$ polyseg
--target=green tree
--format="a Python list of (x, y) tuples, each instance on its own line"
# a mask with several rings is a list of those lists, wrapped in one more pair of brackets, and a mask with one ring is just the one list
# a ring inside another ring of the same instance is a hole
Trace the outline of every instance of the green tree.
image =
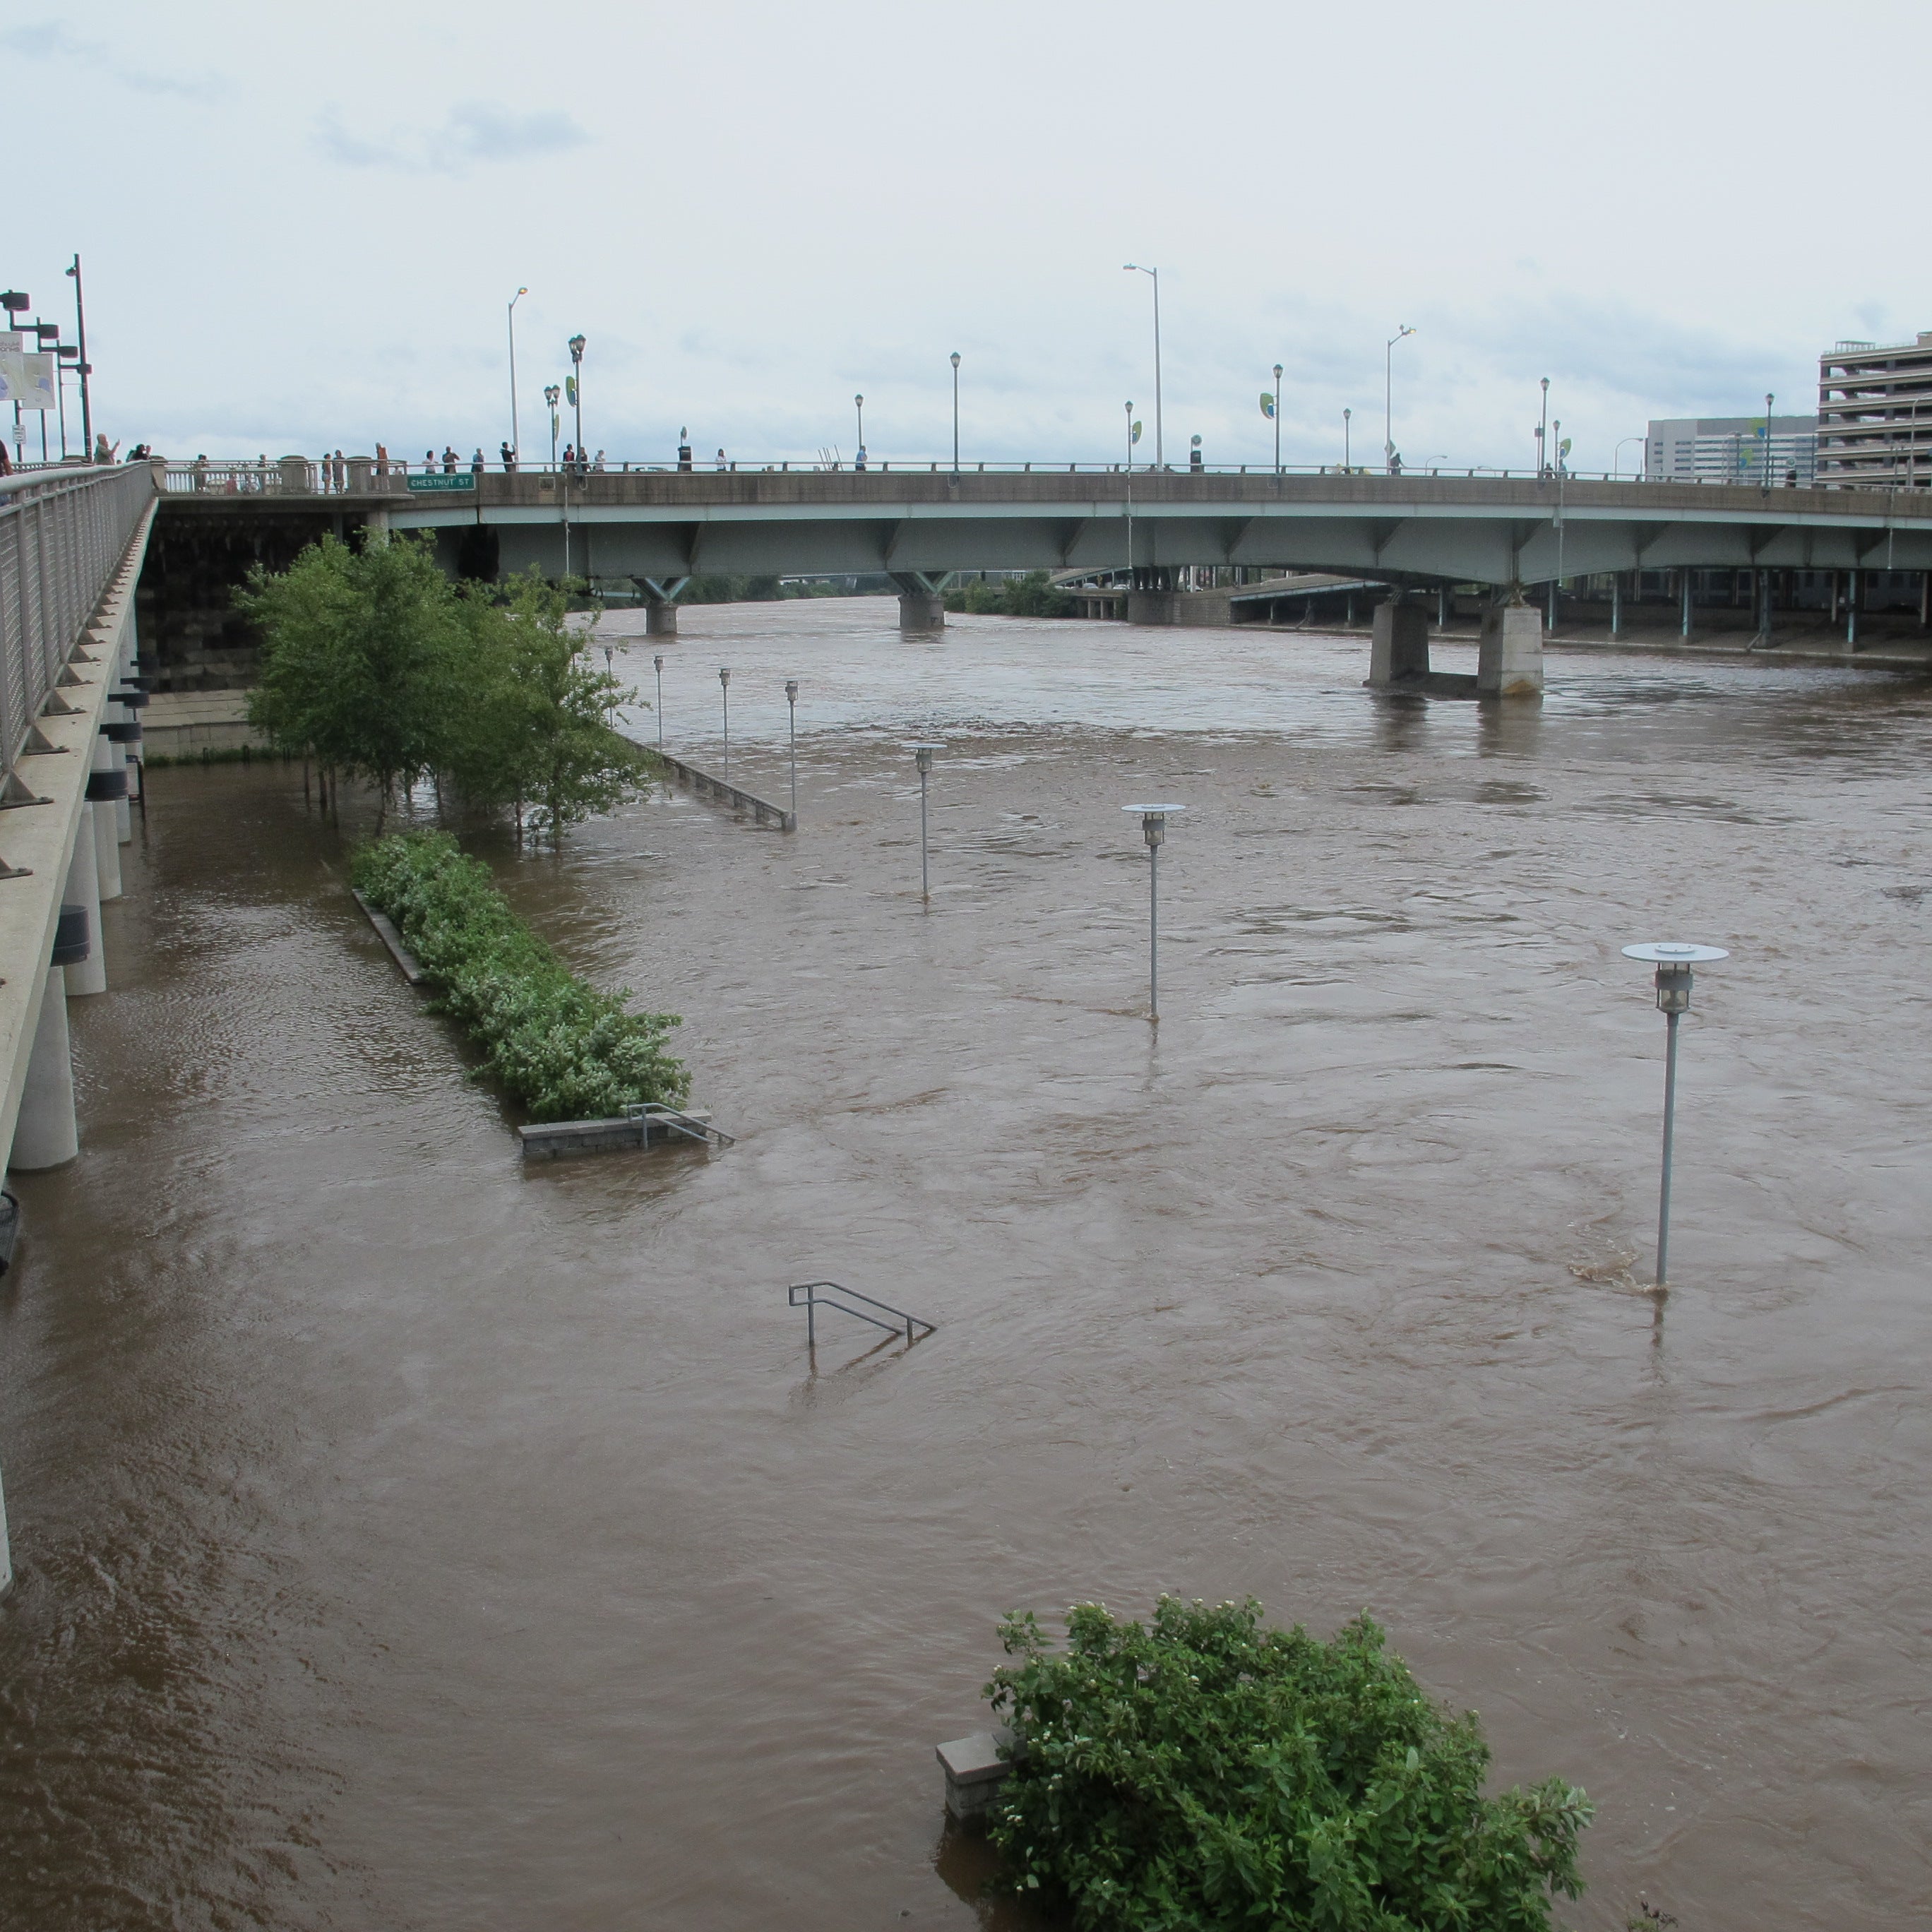
[(611, 711), (635, 695), (594, 662), (593, 628), (569, 626), (566, 594), (532, 572), (512, 579), (498, 592), (472, 593), (463, 611), (467, 688), (449, 744), (450, 769), (461, 793), (471, 802), (512, 806), (521, 835), (526, 810), (554, 844), (572, 825), (610, 808), (638, 789), (646, 775), (645, 754), (611, 728)]
[(460, 699), (463, 626), (457, 594), (437, 566), (429, 540), (373, 541), (356, 550), (331, 536), (303, 551), (286, 571), (272, 576), (257, 566), (236, 602), (262, 633), (260, 679), (249, 699), (249, 716), (278, 750), (369, 781), (379, 791), (378, 832), (397, 794), (442, 764), (449, 722)]
[(1584, 1794), (1558, 1780), (1484, 1797), (1490, 1754), (1474, 1714), (1454, 1716), (1429, 1700), (1366, 1614), (1324, 1644), (1302, 1630), (1262, 1629), (1258, 1603), (1206, 1606), (1163, 1597), (1149, 1626), (1116, 1620), (1098, 1604), (1073, 1609), (1064, 1653), (1051, 1652), (1032, 1616), (1007, 1618), (1001, 1639), (1016, 1663), (997, 1670), (986, 1693), (1017, 1732), (1016, 1762), (988, 1816), (1012, 1885), (1069, 1912), (1084, 1932), (1548, 1932), (1552, 1894), (1578, 1897), (1577, 1840), (1592, 1813)]

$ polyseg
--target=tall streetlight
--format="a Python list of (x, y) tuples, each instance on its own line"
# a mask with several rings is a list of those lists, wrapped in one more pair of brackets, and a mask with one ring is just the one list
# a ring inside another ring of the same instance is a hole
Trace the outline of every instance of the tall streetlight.
[(575, 446), (580, 475), (588, 466), (585, 464), (581, 410), (582, 403), (580, 372), (586, 339), (580, 333), (570, 338), (568, 346), (574, 367), (569, 386), (575, 412)]
[(654, 656), (654, 668), (656, 679), (658, 748), (662, 756), (664, 748), (664, 716), (662, 699), (662, 676), (664, 659), (662, 654)]
[(1351, 438), (1352, 410), (1351, 407), (1344, 407), (1345, 459), (1344, 469), (1346, 473), (1352, 473)]
[(558, 412), (558, 406), (562, 392), (558, 386), (552, 385), (545, 386), (543, 393), (550, 414), (550, 428), (552, 446), (551, 468), (554, 472), (557, 468), (557, 444), (560, 424)]
[(796, 704), (800, 686), (796, 680), (788, 680), (784, 688), (788, 706), (789, 748), (791, 814), (795, 826), (797, 820), (797, 785), (796, 751)]
[(1542, 400), (1539, 426), (1536, 432), (1538, 447), (1538, 473), (1540, 479), (1547, 469), (1549, 406), (1550, 379), (1546, 376), (1540, 379)]
[(862, 412), (865, 399), (862, 393), (855, 394), (854, 400), (857, 420), (857, 444), (856, 466), (862, 467), (865, 461), (865, 454), (862, 422)]
[(1766, 398), (1766, 413), (1761, 488), (1767, 494), (1772, 485), (1772, 419), (1774, 403), (1774, 392), (1767, 392)]
[(1130, 598), (1133, 585), (1133, 504), (1132, 500), (1133, 452), (1139, 431), (1133, 418), (1133, 404), (1130, 399), (1125, 404), (1126, 430), (1126, 494), (1128, 591)]
[(721, 667), (718, 674), (720, 683), (723, 709), (723, 730), (724, 737), (723, 754), (724, 767), (723, 776), (728, 784), (729, 772), (728, 687), (730, 674), (728, 668)]
[(1120, 807), (1125, 812), (1140, 814), (1150, 860), (1150, 1022), (1158, 1024), (1157, 943), (1158, 940), (1157, 874), (1158, 849), (1164, 841), (1167, 816), (1186, 808), (1180, 804), (1169, 802), (1131, 804)]
[(508, 341), (508, 368), (512, 419), (512, 451), (513, 460), (520, 455), (518, 422), (518, 403), (514, 344), (514, 311), (518, 301), (529, 291), (526, 287), (520, 286), (507, 305), (506, 315)]
[[(1647, 444), (1647, 436), (1644, 435), (1636, 435), (1618, 440), (1613, 453), (1613, 474), (1620, 474), (1622, 448), (1630, 442), (1634, 441), (1642, 444)], [(1645, 466), (1640, 465), (1637, 473), (1641, 475)]]
[(1162, 404), (1162, 371), (1158, 268), (1130, 263), (1124, 266), (1124, 272), (1147, 272), (1152, 278), (1154, 356), (1156, 382), (1156, 468), (1164, 468), (1163, 421)]
[(930, 902), (928, 832), (928, 784), (934, 752), (947, 748), (943, 742), (920, 742), (908, 747), (914, 752), (920, 780), (920, 798), (922, 900)]
[(1726, 949), (1692, 944), (1671, 942), (1634, 944), (1621, 949), (1624, 956), (1654, 964), (1657, 1004), (1666, 1016), (1666, 1052), (1656, 1278), (1657, 1288), (1667, 1286), (1667, 1254), (1673, 1149), (1675, 1094), (1679, 1019), (1690, 1007), (1694, 965), (1722, 961), (1730, 956)]
[(953, 481), (958, 481), (960, 464), (959, 370), (962, 359), (959, 352), (955, 351), (950, 356), (952, 379), (953, 459), (952, 466)]
[(1396, 334), (1388, 339), (1385, 350), (1385, 430), (1384, 452), (1385, 466), (1392, 466), (1396, 452), (1392, 436), (1392, 348), (1402, 339), (1417, 332), (1411, 326), (1400, 325)]
[(1275, 386), (1272, 414), (1274, 423), (1274, 467), (1278, 476), (1281, 470), (1280, 440), (1282, 398), (1281, 383), (1284, 366), (1278, 364), (1272, 366)]
[[(551, 470), (554, 475), (559, 472), (557, 447), (560, 424), (558, 406), (562, 392), (557, 385), (546, 386), (544, 393), (550, 412), (550, 424), (552, 449)], [(563, 536), (563, 577), (567, 580), (570, 574), (570, 533), (568, 514), (568, 490), (567, 477), (560, 476), (560, 512)]]
[(84, 452), (89, 462), (92, 458), (94, 445), (91, 424), (90, 393), (88, 380), (91, 372), (86, 349), (84, 298), (80, 257), (76, 251), (65, 274), (76, 280), (77, 361), (82, 420)]

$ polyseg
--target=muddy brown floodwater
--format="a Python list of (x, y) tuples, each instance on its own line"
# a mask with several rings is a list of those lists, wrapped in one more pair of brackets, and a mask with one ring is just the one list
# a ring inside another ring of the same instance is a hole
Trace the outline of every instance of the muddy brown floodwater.
[[(1618, 1928), (1641, 1894), (1693, 1931), (1892, 1929), (1922, 1920), (1928, 1882), (1926, 1620), (1930, 693), (1924, 684), (1795, 668), (1565, 655), (1540, 711), (1369, 696), (1362, 640), (968, 620), (915, 643), (877, 601), (690, 609), (664, 650), (668, 742), (718, 764), (718, 664), (732, 668), (733, 776), (782, 793), (785, 676), (798, 677), (802, 830), (791, 838), (656, 796), (583, 830), (561, 862), (488, 848), (521, 907), (586, 971), (685, 1016), (682, 1048), (734, 1148), (521, 1168), (503, 1112), (392, 966), (344, 890), (343, 846), (282, 766), (160, 771), (124, 900), (106, 914), (113, 992), (74, 1008), (84, 1154), (65, 1171), (19, 1180), (29, 1231), (0, 1294), (0, 1450), (21, 1581), (0, 1614), (0, 1918), (34, 1932), (212, 1927), (369, 1932), (1012, 1926), (975, 1897), (982, 1865), (944, 1834), (934, 1742), (976, 1726), (1002, 1611), (1246, 1594), (1324, 1632), (1366, 1605), (1435, 1693), (1484, 1715), (1504, 1782), (1562, 1773), (1597, 1802), (1576, 1927)], [(1660, 1313), (1640, 1288), (1652, 1238), (1663, 1026), (1623, 942), (1661, 936), (1728, 944), (1685, 1026), (1672, 1293)], [(814, 1370), (787, 1282), (836, 1278), (940, 1324), (909, 1351), (827, 1323)], [(1184, 801), (1163, 854), (1162, 1024), (1144, 1021), (1146, 864), (1125, 801)], [(920, 906), (913, 736), (946, 738), (933, 778), (933, 901)], [(649, 694), (652, 642), (618, 658)]]

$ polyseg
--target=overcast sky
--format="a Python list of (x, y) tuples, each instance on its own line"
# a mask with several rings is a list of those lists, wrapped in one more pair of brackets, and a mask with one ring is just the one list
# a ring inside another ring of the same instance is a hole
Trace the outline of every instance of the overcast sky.
[(548, 449), (541, 388), (567, 369), (566, 338), (584, 333), (585, 441), (616, 459), (664, 460), (684, 425), (702, 454), (797, 460), (854, 442), (856, 392), (875, 461), (950, 449), (950, 351), (958, 350), (965, 457), (1104, 460), (1120, 453), (1127, 399), (1154, 435), (1150, 284), (1124, 262), (1160, 266), (1167, 458), (1198, 433), (1212, 462), (1272, 460), (1258, 396), (1283, 363), (1285, 461), (1338, 460), (1347, 406), (1358, 460), (1382, 445), (1385, 340), (1404, 322), (1418, 332), (1394, 350), (1394, 438), (1408, 464), (1529, 464), (1542, 375), (1580, 468), (1603, 468), (1652, 416), (1813, 410), (1818, 352), (1840, 337), (1906, 339), (1932, 322), (1931, 268), (1906, 202), (1918, 114), (1908, 77), (1928, 71), (1932, 5), (1713, 0), (1618, 4), (1107, 0), (856, 0), (497, 5), (490, 0), (0, 5), (0, 55), (15, 158), (0, 277), (70, 322), (70, 256), (83, 256), (98, 422), (175, 454), (495, 447), (510, 431), (505, 305), (516, 289), (523, 447)]

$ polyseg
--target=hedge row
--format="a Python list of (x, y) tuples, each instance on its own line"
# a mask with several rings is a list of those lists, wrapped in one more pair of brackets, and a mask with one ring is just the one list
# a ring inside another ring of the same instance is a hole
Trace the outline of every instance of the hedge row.
[(487, 1069), (536, 1122), (612, 1117), (633, 1102), (681, 1103), (688, 1094), (689, 1075), (664, 1046), (678, 1016), (626, 1012), (626, 993), (602, 993), (572, 974), (515, 914), (484, 866), (464, 856), (448, 833), (391, 835), (363, 849), (352, 872), (357, 890), (394, 922), (436, 992), (438, 1006), (457, 1019), (485, 1053)]

